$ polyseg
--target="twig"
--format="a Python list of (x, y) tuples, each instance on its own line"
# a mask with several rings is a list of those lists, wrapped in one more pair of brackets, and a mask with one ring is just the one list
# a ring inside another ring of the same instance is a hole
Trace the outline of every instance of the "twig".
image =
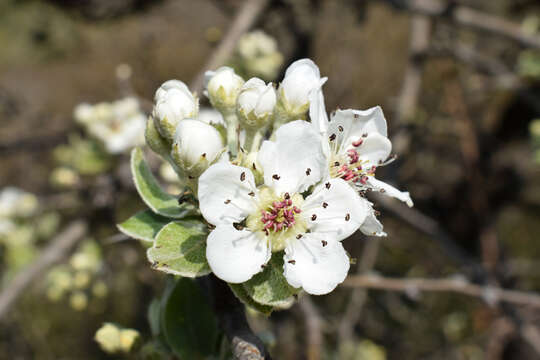
[(0, 294), (0, 319), (2, 319), (9, 310), (13, 304), (28, 286), (39, 276), (44, 274), (47, 269), (65, 257), (68, 253), (83, 236), (87, 230), (87, 224), (80, 220), (76, 220), (67, 226), (64, 231), (57, 235), (45, 249), (40, 257), (29, 266), (15, 276), (15, 277)]
[[(367, 298), (367, 290), (360, 288), (356, 288), (352, 291), (350, 299), (339, 326), (338, 331), (338, 335), (343, 343), (352, 340), (354, 327), (360, 318), (362, 310)], [(373, 268), (376, 262), (380, 246), (380, 239), (376, 237), (366, 238), (366, 243), (364, 247), (360, 261), (358, 265), (357, 274), (360, 275), (370, 272)]]
[(246, 0), (235, 17), (227, 33), (223, 39), (203, 67), (201, 72), (197, 75), (191, 84), (191, 90), (195, 92), (200, 92), (203, 88), (204, 84), (205, 72), (210, 69), (211, 70), (215, 69), (225, 63), (234, 50), (239, 39), (243, 34), (251, 28), (260, 14), (268, 4), (269, 0)]
[(418, 101), (420, 93), (422, 77), (425, 60), (425, 54), (429, 47), (431, 35), (431, 21), (428, 17), (421, 15), (413, 15), (411, 22), (410, 38), (409, 45), (409, 60), (398, 101), (397, 111), (396, 115), (397, 121), (405, 120), (411, 117), (415, 114), (418, 105)]
[(304, 315), (307, 338), (306, 350), (307, 360), (317, 360), (321, 359), (321, 350), (323, 342), (322, 329), (323, 322), (317, 309), (311, 300), (310, 296), (306, 294), (299, 299), (299, 306)]
[(270, 356), (261, 340), (252, 331), (247, 321), (245, 314), (245, 307), (236, 297), (226, 283), (217, 278), (213, 274), (199, 279), (200, 284), (209, 290), (214, 309), (219, 319), (222, 328), (227, 338), (230, 342), (233, 355), (235, 360), (271, 360)]
[(475, 297), (481, 298), (488, 302), (493, 304), (500, 301), (518, 305), (540, 308), (540, 295), (533, 292), (529, 292), (505, 289), (494, 286), (482, 286), (470, 283), (463, 278), (447, 279), (404, 278), (389, 278), (372, 275), (358, 275), (347, 278), (343, 285), (350, 287), (358, 287), (391, 291), (399, 291), (408, 293), (413, 295), (422, 291), (437, 292), (452, 292)]
[(458, 25), (462, 26), (507, 38), (517, 42), (524, 46), (540, 49), (540, 36), (532, 35), (525, 33), (519, 25), (505, 19), (463, 6), (457, 5), (452, 1), (447, 2), (439, 0), (384, 0), (395, 6), (412, 12), (432, 17), (442, 17)]

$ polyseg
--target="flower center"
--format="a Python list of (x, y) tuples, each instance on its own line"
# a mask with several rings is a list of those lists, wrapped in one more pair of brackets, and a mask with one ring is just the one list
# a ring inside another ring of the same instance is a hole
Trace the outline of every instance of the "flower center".
[(261, 210), (262, 216), (260, 220), (264, 224), (263, 228), (266, 234), (270, 231), (283, 231), (295, 225), (295, 214), (299, 214), (301, 211), (298, 207), (293, 205), (292, 201), (289, 194), (285, 192), (283, 200), (279, 201), (273, 201), (271, 206), (265, 210)]
[(351, 144), (355, 147), (348, 150), (346, 154), (338, 154), (334, 153), (329, 164), (330, 168), (330, 175), (335, 178), (341, 178), (347, 182), (358, 183), (363, 185), (367, 184), (368, 176), (373, 176), (376, 170), (376, 166), (366, 167), (367, 160), (361, 160), (359, 155), (357, 149), (362, 143), (362, 138), (357, 141)]
[(258, 210), (249, 216), (246, 221), (246, 225), (251, 231), (256, 232), (266, 238), (274, 252), (282, 250), (286, 247), (288, 242), (299, 234), (305, 232), (307, 227), (301, 213), (301, 205), (303, 201), (302, 195), (298, 194), (291, 195), (287, 193), (279, 195), (275, 194), (271, 188), (263, 187), (259, 192), (259, 203)]

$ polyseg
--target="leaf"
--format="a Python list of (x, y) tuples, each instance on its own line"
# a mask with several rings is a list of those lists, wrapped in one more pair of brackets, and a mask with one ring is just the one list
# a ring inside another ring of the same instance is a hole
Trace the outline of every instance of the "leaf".
[(198, 285), (192, 280), (185, 278), (180, 278), (173, 287), (167, 290), (162, 300), (161, 322), (162, 326), (162, 331), (168, 344), (175, 354), (181, 359), (203, 359), (217, 352), (218, 334), (217, 320), (209, 303)]
[(125, 221), (117, 225), (117, 228), (126, 235), (139, 240), (152, 242), (159, 231), (170, 222), (170, 219), (153, 213), (151, 210), (144, 210), (139, 212)]
[(243, 304), (256, 310), (266, 315), (270, 315), (273, 310), (273, 306), (263, 305), (258, 303), (253, 300), (247, 293), (243, 285), (244, 284), (232, 284), (230, 283), (228, 284), (232, 291), (235, 295)]
[(247, 296), (255, 302), (259, 304), (266, 305), (278, 308), (289, 308), (294, 302), (294, 296), (299, 290), (289, 285), (283, 274), (283, 252), (273, 253), (271, 260), (265, 265), (265, 270), (257, 274), (246, 282), (242, 284)]
[(196, 210), (194, 206), (188, 203), (178, 204), (178, 199), (167, 193), (161, 188), (145, 161), (141, 148), (133, 148), (131, 155), (131, 168), (132, 174), (136, 188), (140, 196), (147, 205), (153, 212), (166, 217), (178, 219), (195, 214)]
[(154, 268), (164, 272), (187, 277), (196, 277), (209, 274), (211, 271), (206, 259), (206, 237), (205, 226), (201, 222), (193, 220), (172, 221), (161, 229), (156, 236), (152, 247), (147, 250), (147, 256), (153, 267)]

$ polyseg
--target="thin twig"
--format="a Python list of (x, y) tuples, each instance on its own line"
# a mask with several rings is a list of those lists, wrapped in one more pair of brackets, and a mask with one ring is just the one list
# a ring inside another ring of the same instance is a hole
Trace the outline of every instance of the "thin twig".
[[(339, 326), (338, 331), (338, 335), (343, 343), (353, 340), (353, 333), (354, 327), (360, 318), (362, 311), (362, 309), (367, 299), (367, 290), (360, 288), (356, 288), (352, 291), (350, 299)], [(360, 275), (370, 272), (375, 265), (380, 246), (380, 239), (377, 237), (366, 238), (366, 243), (363, 248), (362, 255), (357, 268), (357, 274)]]
[(306, 350), (307, 360), (317, 360), (321, 359), (321, 350), (323, 343), (322, 329), (323, 321), (316, 307), (313, 303), (309, 295), (306, 294), (299, 299), (299, 306), (304, 315), (307, 338)]
[(499, 301), (513, 304), (540, 308), (540, 295), (533, 292), (528, 292), (504, 289), (496, 286), (482, 286), (470, 283), (463, 278), (434, 279), (418, 278), (390, 278), (373, 275), (357, 275), (348, 278), (344, 283), (344, 286), (353, 287), (358, 287), (391, 291), (399, 291), (408, 293), (414, 295), (421, 291), (436, 292), (452, 292), (475, 297), (479, 297), (492, 304), (499, 302)]
[(464, 6), (457, 5), (452, 1), (447, 2), (439, 0), (384, 0), (399, 8), (404, 9), (412, 12), (432, 17), (439, 17), (447, 19), (456, 24), (476, 30), (499, 36), (504, 37), (517, 42), (523, 46), (540, 49), (540, 36), (528, 34), (523, 31), (520, 25), (494, 15), (489, 14)]
[(27, 287), (39, 276), (44, 274), (48, 268), (63, 259), (84, 235), (87, 231), (87, 227), (86, 223), (80, 220), (76, 220), (67, 226), (43, 251), (40, 257), (29, 266), (16, 275), (15, 277), (0, 294), (0, 320), (4, 317), (14, 303)]
[(204, 84), (205, 72), (208, 70), (213, 70), (224, 64), (231, 55), (234, 50), (239, 39), (243, 34), (251, 28), (270, 0), (246, 0), (235, 17), (227, 33), (223, 39), (202, 68), (202, 70), (195, 78), (191, 84), (191, 90), (195, 92), (200, 92), (203, 88)]

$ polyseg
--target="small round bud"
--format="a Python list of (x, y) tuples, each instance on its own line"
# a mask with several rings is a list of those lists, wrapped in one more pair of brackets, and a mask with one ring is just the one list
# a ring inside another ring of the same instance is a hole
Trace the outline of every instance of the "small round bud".
[(213, 163), (223, 151), (224, 146), (222, 138), (219, 132), (212, 126), (200, 121), (188, 119), (181, 122), (177, 128), (173, 145), (172, 156), (175, 163), (187, 176), (193, 178), (197, 177)]
[(169, 80), (161, 85), (157, 90), (155, 94), (155, 103), (153, 111), (153, 116), (156, 128), (162, 136), (170, 141), (173, 140), (176, 127), (181, 120), (188, 118), (196, 117), (198, 112), (198, 99), (192, 94), (184, 83), (178, 80)]
[(318, 67), (310, 59), (301, 59), (291, 64), (286, 71), (285, 76), (279, 87), (278, 94), (278, 103), (279, 111), (290, 120), (299, 119), (304, 119), (309, 108), (309, 99), (310, 93), (320, 87), (323, 81), (320, 77), (320, 73)]
[(239, 118), (240, 124), (246, 128), (254, 129), (258, 129), (266, 125), (271, 118), (276, 102), (276, 94), (271, 82), (267, 86), (262, 79), (252, 78), (245, 83), (240, 92), (237, 103), (237, 113)]
[(222, 67), (215, 71), (207, 71), (205, 75), (207, 83), (206, 86), (207, 95), (214, 107), (221, 112), (227, 112), (234, 111), (239, 92), (244, 83), (243, 79), (235, 73), (233, 69), (229, 67)]

